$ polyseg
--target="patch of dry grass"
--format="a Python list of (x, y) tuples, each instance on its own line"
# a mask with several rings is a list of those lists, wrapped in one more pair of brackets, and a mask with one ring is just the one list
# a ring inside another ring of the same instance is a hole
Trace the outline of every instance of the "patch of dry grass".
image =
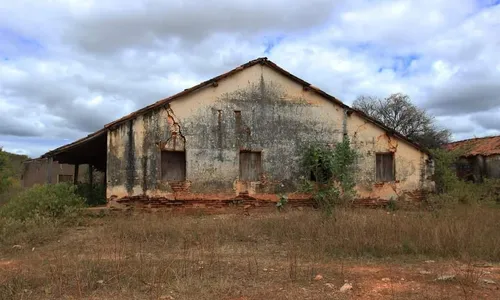
[[(469, 206), (434, 212), (402, 212), (390, 213), (380, 210), (338, 210), (329, 218), (315, 211), (300, 211), (243, 215), (188, 216), (159, 213), (114, 214), (100, 218), (87, 218), (84, 226), (56, 230), (47, 224), (10, 236), (0, 248), (3, 253), (0, 257), (11, 260), (11, 264), (0, 267), (0, 299), (51, 299), (55, 298), (120, 299), (234, 299), (245, 296), (249, 299), (285, 299), (296, 298), (324, 299), (347, 297), (337, 290), (345, 280), (352, 280), (352, 276), (340, 261), (344, 258), (412, 258), (419, 257), (500, 261), (500, 210)], [(314, 276), (321, 273), (335, 288), (331, 289), (313, 280)], [(21, 244), (22, 250), (12, 249), (13, 244)], [(29, 239), (30, 234), (37, 235), (36, 239)]]

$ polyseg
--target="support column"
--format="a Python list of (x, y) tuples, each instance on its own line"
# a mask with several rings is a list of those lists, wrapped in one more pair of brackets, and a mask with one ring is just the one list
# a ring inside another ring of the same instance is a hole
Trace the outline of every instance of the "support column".
[(73, 183), (75, 186), (78, 182), (79, 166), (79, 165), (80, 164), (75, 164), (74, 167)]
[(91, 190), (93, 186), (93, 167), (90, 163), (88, 166), (89, 169), (88, 172), (89, 179), (88, 177), (89, 181), (89, 186)]
[(47, 167), (46, 182), (47, 184), (51, 184), (52, 182), (52, 169), (53, 159), (54, 158), (51, 157), (47, 158)]

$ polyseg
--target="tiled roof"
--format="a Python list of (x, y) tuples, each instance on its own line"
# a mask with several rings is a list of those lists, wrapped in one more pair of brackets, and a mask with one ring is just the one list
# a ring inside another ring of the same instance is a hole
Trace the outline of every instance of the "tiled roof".
[(490, 137), (476, 138), (453, 142), (446, 145), (445, 148), (449, 150), (457, 150), (459, 149), (465, 151), (464, 156), (471, 156), (480, 155), (487, 156), (496, 154), (500, 154), (500, 136), (488, 136)]
[(125, 122), (149, 111), (166, 105), (172, 101), (177, 99), (183, 96), (208, 86), (217, 86), (219, 81), (245, 69), (258, 64), (265, 65), (269, 67), (300, 84), (303, 86), (304, 90), (310, 90), (351, 112), (355, 113), (362, 118), (381, 128), (387, 132), (407, 142), (417, 149), (431, 155), (429, 151), (410, 139), (403, 135), (386, 126), (379, 121), (374, 119), (357, 109), (351, 108), (335, 97), (329, 94), (292, 74), (280, 67), (265, 57), (261, 57), (248, 62), (232, 70), (187, 89), (169, 97), (158, 101), (110, 123), (106, 124), (103, 128), (93, 133), (88, 136), (70, 144), (60, 147), (45, 154), (41, 157), (47, 157), (68, 149), (95, 138), (106, 132)]

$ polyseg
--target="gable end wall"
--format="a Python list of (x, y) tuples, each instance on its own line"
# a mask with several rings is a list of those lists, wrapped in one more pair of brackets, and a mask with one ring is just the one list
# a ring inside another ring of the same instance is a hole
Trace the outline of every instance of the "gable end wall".
[[(256, 199), (277, 201), (279, 194), (288, 194), (297, 198), (306, 197), (300, 193), (302, 175), (307, 177), (300, 166), (300, 157), (305, 147), (312, 143), (317, 142), (333, 145), (342, 139), (345, 129), (349, 135), (353, 144), (361, 155), (359, 162), (360, 174), (358, 189), (361, 197), (391, 197), (403, 191), (422, 188), (426, 182), (423, 168), (427, 156), (407, 143), (387, 135), (382, 129), (354, 114), (346, 116), (343, 108), (327, 100), (311, 90), (306, 90), (300, 85), (265, 65), (257, 64), (220, 81), (216, 86), (206, 87), (177, 99), (164, 107), (140, 115), (110, 131), (108, 135), (107, 186), (107, 198), (113, 200), (130, 198), (179, 200), (180, 199), (229, 200), (244, 192)], [(174, 184), (161, 181), (161, 150), (186, 151), (186, 182)], [(374, 188), (374, 153), (394, 151), (396, 159), (396, 182)], [(261, 153), (262, 174), (259, 182), (242, 182), (239, 177), (239, 151), (257, 151)]]

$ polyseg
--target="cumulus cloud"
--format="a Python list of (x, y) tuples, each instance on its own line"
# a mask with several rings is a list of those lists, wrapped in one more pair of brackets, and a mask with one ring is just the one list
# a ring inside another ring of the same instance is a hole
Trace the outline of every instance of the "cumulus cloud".
[(224, 72), (256, 57), (267, 56), (284, 68), (350, 104), (360, 94), (384, 96), (397, 92), (409, 93), (415, 103), (436, 115), (439, 124), (451, 129), (456, 139), (500, 133), (500, 126), (495, 118), (500, 110), (500, 37), (495, 30), (500, 24), (500, 8), (495, 1), (462, 1), (460, 5), (450, 0), (417, 0), (373, 1), (367, 0), (335, 1), (319, 0), (307, 1), (297, 0), (237, 1), (221, 0), (208, 2), (155, 0), (127, 2), (114, 0), (42, 1), (20, 0), (4, 5), (0, 11), (0, 59), (0, 145), (9, 150), (37, 156), (51, 149), (81, 137), (130, 112)]
[(265, 1), (247, 1), (243, 2), (227, 0), (206, 2), (194, 1), (168, 1), (155, 0), (151, 1), (138, 1), (128, 5), (118, 5), (112, 2), (100, 5), (94, 5), (76, 15), (76, 21), (64, 34), (64, 39), (90, 52), (112, 52), (121, 50), (125, 48), (155, 48), (170, 44), (185, 44), (191, 46), (202, 40), (215, 34), (234, 33), (245, 35), (252, 35), (265, 32), (300, 31), (306, 28), (324, 23), (330, 16), (335, 5), (335, 1), (324, 0), (298, 1), (291, 3), (285, 0)]

